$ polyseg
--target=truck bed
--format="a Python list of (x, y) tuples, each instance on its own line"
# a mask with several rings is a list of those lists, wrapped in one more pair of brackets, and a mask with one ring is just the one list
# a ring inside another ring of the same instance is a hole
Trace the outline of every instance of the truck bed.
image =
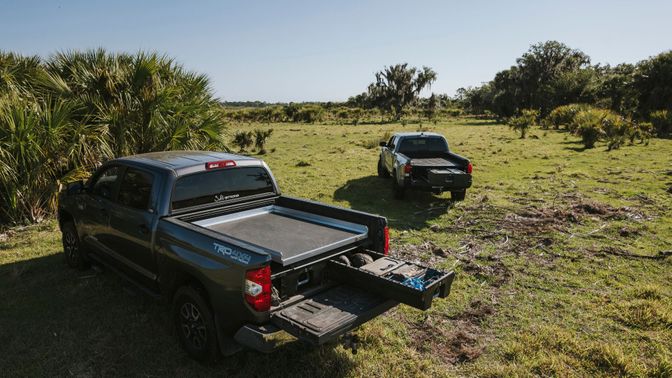
[(455, 163), (443, 158), (414, 158), (410, 160), (412, 166), (433, 167), (456, 167), (459, 166)]
[(368, 228), (363, 225), (344, 221), (275, 205), (271, 205), (240, 212), (194, 221), (194, 224), (259, 247), (271, 255), (272, 260), (283, 265), (287, 265), (328, 251), (364, 240), (368, 237)]

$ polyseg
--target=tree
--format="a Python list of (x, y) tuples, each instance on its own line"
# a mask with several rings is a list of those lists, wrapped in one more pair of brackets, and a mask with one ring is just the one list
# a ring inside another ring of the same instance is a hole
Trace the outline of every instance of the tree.
[(54, 210), (58, 184), (86, 177), (90, 169), (102, 161), (116, 156), (171, 149), (226, 149), (222, 138), (224, 127), (221, 106), (212, 94), (207, 77), (187, 71), (167, 57), (152, 53), (115, 54), (100, 50), (60, 53), (45, 61), (35, 58), (0, 52), (0, 222), (38, 221)]
[(424, 105), (424, 112), (426, 117), (431, 120), (435, 117), (437, 111), (438, 105), (438, 101), (437, 97), (433, 92), (430, 97), (429, 97)]
[(369, 85), (367, 93), (370, 100), (374, 106), (379, 108), (383, 111), (393, 111), (396, 120), (400, 119), (403, 113), (405, 107), (417, 100), (419, 93), (425, 88), (429, 86), (436, 80), (437, 75), (430, 67), (424, 67), (420, 69), (413, 67), (409, 67), (407, 63), (386, 67), (375, 75), (376, 81)]
[(637, 66), (634, 76), (633, 86), (637, 92), (638, 100), (638, 116), (645, 117), (652, 112), (659, 110), (668, 110), (672, 112), (672, 51), (667, 51), (647, 60), (640, 62)]
[(532, 45), (529, 50), (516, 60), (516, 64), (508, 69), (498, 72), (493, 80), (477, 89), (471, 91), (472, 99), (480, 103), (479, 108), (492, 111), (501, 118), (511, 117), (526, 108), (539, 109), (540, 113), (544, 116), (557, 106), (572, 103), (593, 101), (594, 89), (593, 85), (595, 73), (590, 64), (590, 58), (582, 52), (571, 48), (557, 41), (548, 41)]

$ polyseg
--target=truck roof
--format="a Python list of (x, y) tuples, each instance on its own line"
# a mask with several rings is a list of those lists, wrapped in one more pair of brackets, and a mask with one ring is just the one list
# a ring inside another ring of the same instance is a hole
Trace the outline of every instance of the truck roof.
[(244, 165), (263, 165), (263, 162), (259, 159), (246, 156), (214, 151), (193, 151), (187, 150), (181, 151), (177, 150), (175, 151), (168, 151), (154, 152), (128, 156), (119, 158), (114, 160), (130, 163), (135, 163), (144, 166), (154, 167), (163, 170), (168, 170), (180, 175), (191, 173), (205, 169), (205, 163), (217, 161), (232, 160), (238, 163), (244, 162)]
[(395, 133), (394, 136), (406, 137), (417, 136), (436, 136), (443, 137), (441, 134), (433, 132), (398, 132), (400, 133)]

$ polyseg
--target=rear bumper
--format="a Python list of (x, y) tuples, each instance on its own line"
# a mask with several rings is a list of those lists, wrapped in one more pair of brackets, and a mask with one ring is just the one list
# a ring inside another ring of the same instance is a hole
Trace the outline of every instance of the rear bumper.
[(258, 325), (248, 324), (240, 328), (234, 335), (234, 340), (239, 344), (247, 348), (264, 353), (271, 353), (280, 346), (295, 339), (285, 331), (270, 323), (263, 325)]
[(439, 191), (443, 192), (450, 191), (460, 191), (468, 189), (472, 184), (472, 180), (470, 175), (468, 179), (464, 182), (456, 184), (433, 185), (427, 182), (427, 181), (411, 179), (406, 179), (404, 183), (406, 188), (419, 191), (423, 191), (432, 192)]

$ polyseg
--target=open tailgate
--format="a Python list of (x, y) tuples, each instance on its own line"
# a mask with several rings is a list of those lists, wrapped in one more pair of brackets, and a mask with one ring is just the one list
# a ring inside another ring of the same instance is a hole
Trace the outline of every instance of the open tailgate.
[(338, 284), (318, 294), (273, 312), (271, 316), (272, 323), (298, 338), (316, 345), (326, 343), (383, 313), (400, 302), (424, 310), (429, 308), (434, 298), (448, 296), (454, 276), (453, 272), (445, 273), (420, 265), (386, 257), (375, 252), (366, 251), (376, 259), (373, 263), (357, 268), (333, 260), (328, 263), (326, 270), (327, 277)]

